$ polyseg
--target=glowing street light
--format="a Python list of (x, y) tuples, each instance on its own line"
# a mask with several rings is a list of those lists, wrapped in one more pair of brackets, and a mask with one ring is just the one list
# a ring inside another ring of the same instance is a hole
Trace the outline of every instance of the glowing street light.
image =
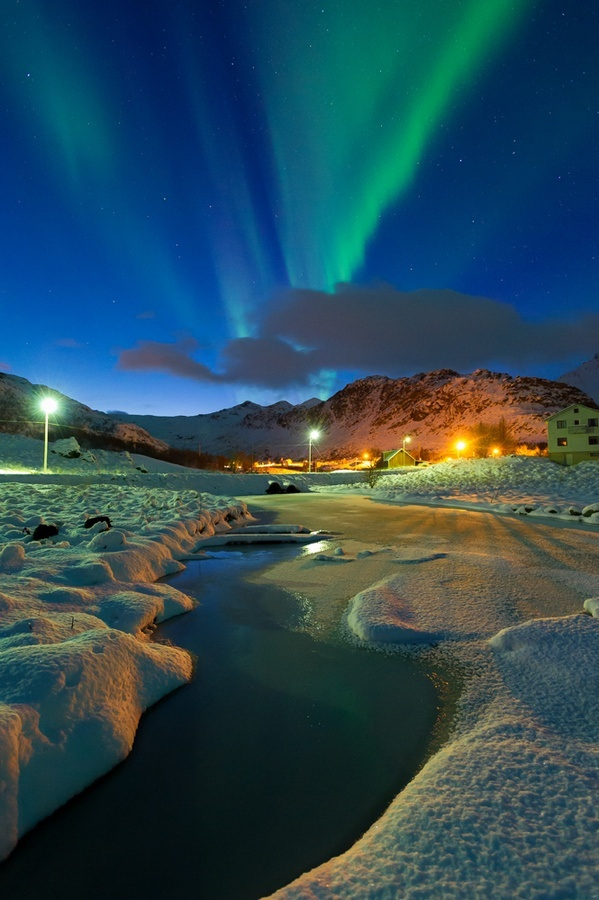
[(406, 443), (410, 443), (412, 439), (411, 436), (407, 435), (403, 438), (402, 444), (402, 448), (405, 454), (405, 449)]
[(46, 397), (41, 402), (40, 406), (45, 415), (44, 447), (44, 457), (43, 470), (46, 474), (48, 470), (47, 466), (48, 446), (48, 420), (49, 414), (54, 412), (57, 408), (57, 402), (52, 397)]
[(312, 430), (309, 434), (309, 453), (308, 468), (308, 472), (312, 472), (312, 442), (318, 439), (321, 433), (317, 430)]
[(456, 442), (456, 447), (458, 458), (459, 460), (461, 452), (462, 451), (466, 448), (466, 442), (462, 440), (460, 440)]
[(500, 448), (496, 447), (495, 446), (492, 450), (492, 455), (495, 459), (496, 458), (500, 455)]

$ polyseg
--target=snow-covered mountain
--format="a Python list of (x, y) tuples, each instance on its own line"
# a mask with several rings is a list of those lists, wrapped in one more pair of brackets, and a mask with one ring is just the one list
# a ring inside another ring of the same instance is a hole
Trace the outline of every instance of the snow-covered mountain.
[(23, 378), (0, 372), (0, 431), (39, 438), (43, 436), (44, 416), (40, 408), (41, 398), (50, 396), (57, 401), (57, 410), (50, 417), (50, 440), (74, 435), (81, 444), (89, 444), (94, 447), (117, 450), (121, 449), (153, 455), (160, 455), (168, 450), (168, 446), (133, 422), (123, 422), (102, 412), (93, 410), (47, 386), (34, 384)]
[(283, 400), (265, 407), (249, 401), (211, 414), (171, 417), (116, 414), (110, 415), (94, 410), (50, 388), (34, 384), (20, 377), (0, 373), (0, 431), (43, 437), (43, 415), (38, 404), (42, 396), (51, 395), (59, 402), (58, 410), (52, 417), (51, 440), (74, 435), (81, 444), (108, 449), (125, 449), (153, 456), (168, 456), (169, 446), (203, 453), (228, 455), (242, 451), (257, 458), (306, 457), (309, 430), (317, 428), (322, 434), (315, 444), (321, 459), (355, 455), (375, 447), (385, 451), (400, 446), (404, 436), (411, 435), (411, 447), (417, 454), (422, 450), (443, 451), (476, 424), (494, 425), (504, 418), (519, 442), (545, 441), (547, 416), (575, 402), (595, 405), (580, 389), (567, 383), (479, 370), (465, 376), (446, 369), (397, 379), (374, 375), (351, 383), (324, 402), (314, 398), (295, 406)]
[(413, 448), (440, 451), (449, 446), (455, 438), (477, 424), (495, 424), (504, 418), (519, 442), (546, 441), (546, 418), (574, 402), (591, 403), (591, 399), (576, 388), (563, 383), (530, 377), (516, 377), (481, 369), (467, 375), (445, 369), (398, 379), (381, 376), (371, 376), (351, 383), (326, 401), (312, 401), (296, 406), (283, 401), (266, 407), (248, 402), (217, 412), (189, 417), (123, 416), (123, 421), (136, 423), (160, 440), (177, 447), (224, 454), (242, 451), (258, 457), (305, 457), (309, 430), (317, 427), (323, 434), (317, 443), (321, 458), (356, 455), (370, 448), (391, 449), (400, 445), (404, 436), (411, 435)]
[(578, 388), (584, 392), (597, 403), (599, 403), (599, 352), (592, 359), (587, 361), (576, 368), (559, 377), (559, 381)]

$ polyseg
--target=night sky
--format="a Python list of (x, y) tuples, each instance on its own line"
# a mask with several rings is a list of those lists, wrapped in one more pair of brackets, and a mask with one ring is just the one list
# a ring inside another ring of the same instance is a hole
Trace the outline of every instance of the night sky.
[(368, 374), (402, 376), (447, 366), (465, 373), (477, 368), (556, 377), (599, 351), (599, 7), (595, 0), (246, 0), (0, 0), (1, 228), (2, 370), (53, 387), (97, 409), (168, 415), (208, 412), (249, 399), (262, 403), (328, 396), (348, 382)]

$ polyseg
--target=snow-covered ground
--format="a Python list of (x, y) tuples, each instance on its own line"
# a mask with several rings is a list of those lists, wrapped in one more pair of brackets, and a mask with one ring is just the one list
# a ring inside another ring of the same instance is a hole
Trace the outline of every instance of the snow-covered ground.
[[(272, 895), (279, 900), (382, 897), (421, 898), (599, 898), (599, 856), (597, 849), (599, 777), (599, 696), (597, 676), (599, 653), (599, 465), (589, 462), (566, 470), (543, 459), (508, 458), (499, 460), (461, 461), (381, 477), (370, 492), (361, 483), (316, 488), (329, 493), (367, 495), (385, 501), (492, 511), (506, 518), (536, 517), (538, 522), (575, 527), (544, 529), (543, 536), (528, 533), (522, 537), (535, 546), (531, 556), (544, 558), (542, 572), (522, 565), (484, 535), (476, 552), (416, 531), (394, 547), (368, 555), (368, 543), (349, 545), (340, 555), (323, 553), (308, 564), (288, 564), (278, 575), (279, 583), (310, 585), (328, 565), (336, 585), (329, 588), (331, 602), (340, 592), (339, 583), (350, 577), (359, 587), (345, 607), (342, 623), (359, 645), (418, 651), (434, 642), (440, 653), (472, 667), (476, 677), (467, 680), (454, 734), (354, 847)], [(529, 606), (541, 617), (545, 606), (553, 616), (522, 620), (520, 609)], [(362, 571), (380, 557), (378, 576), (361, 580)], [(547, 592), (542, 597), (529, 596), (538, 585)]]
[[(380, 500), (492, 510), (500, 515), (571, 524), (577, 532), (568, 546), (589, 560), (584, 572), (572, 574), (574, 594), (588, 601), (573, 610), (565, 583), (553, 599), (559, 614), (514, 625), (508, 611), (514, 597), (501, 598), (511, 560), (482, 556), (476, 561), (496, 612), (482, 629), (480, 600), (457, 593), (459, 611), (448, 620), (449, 583), (427, 581), (427, 567), (446, 564), (438, 547), (415, 538), (402, 558), (369, 544), (344, 548), (342, 537), (307, 562), (319, 568), (318, 581), (305, 579), (305, 591), (348, 590), (340, 623), (358, 644), (404, 648), (433, 641), (457, 660), (480, 666), (466, 692), (454, 734), (353, 849), (277, 892), (278, 898), (425, 897), (597, 897), (596, 812), (599, 717), (596, 669), (599, 647), (599, 564), (595, 563), (599, 528), (599, 465), (588, 463), (565, 470), (543, 459), (509, 458), (449, 463), (382, 476), (373, 489), (353, 473), (294, 476), (298, 489), (343, 492)], [(0, 435), (0, 439), (0, 551), (0, 857), (6, 856), (25, 831), (128, 754), (143, 710), (193, 675), (187, 653), (146, 639), (153, 623), (192, 608), (189, 598), (156, 579), (181, 569), (183, 560), (215, 534), (228, 535), (249, 520), (247, 503), (230, 497), (263, 495), (270, 478), (195, 472), (126, 454), (92, 453), (70, 458), (50, 453), (50, 474), (41, 474), (41, 442)], [(398, 563), (421, 563), (422, 601), (405, 610), (408, 578), (413, 600), (419, 567), (408, 564), (389, 576)], [(42, 522), (56, 524), (59, 534), (39, 542), (26, 533)], [(545, 529), (555, 536), (556, 560), (563, 551), (562, 529)], [(101, 521), (85, 529), (87, 518), (109, 516), (112, 527)], [(284, 567), (275, 567), (270, 576), (285, 581)], [(518, 591), (520, 573), (514, 568), (511, 584)]]
[[(130, 751), (140, 716), (149, 706), (192, 676), (192, 664), (187, 652), (146, 639), (153, 623), (192, 609), (191, 599), (157, 579), (183, 569), (180, 558), (193, 551), (205, 538), (248, 519), (245, 502), (166, 486), (141, 488), (119, 475), (116, 482), (100, 483), (42, 483), (44, 476), (14, 483), (7, 475), (0, 477), (0, 859), (6, 856), (25, 831), (122, 760)], [(59, 534), (45, 540), (33, 540), (33, 532), (40, 523), (56, 525)], [(102, 521), (86, 529), (86, 519), (107, 516), (113, 525), (108, 531)], [(123, 468), (122, 455), (113, 454), (113, 468)], [(12, 448), (20, 442), (14, 437), (9, 442)], [(21, 440), (24, 451), (30, 442)]]
[[(571, 522), (575, 520), (588, 524), (599, 524), (599, 463), (588, 461), (569, 467), (561, 466), (545, 458), (511, 456), (506, 458), (471, 459), (455, 460), (424, 467), (413, 467), (381, 475), (371, 491), (372, 495), (384, 500), (489, 510), (498, 513), (539, 516), (547, 518), (562, 518)], [(314, 484), (312, 490), (339, 491), (364, 491), (364, 480), (355, 480), (353, 485), (343, 484), (332, 486)]]

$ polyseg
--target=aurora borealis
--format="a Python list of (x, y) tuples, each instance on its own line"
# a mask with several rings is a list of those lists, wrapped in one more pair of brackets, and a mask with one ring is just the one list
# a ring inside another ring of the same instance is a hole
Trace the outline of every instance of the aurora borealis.
[(350, 379), (369, 374), (401, 375), (447, 366), (466, 371), (479, 367), (555, 377), (599, 351), (598, 257), (599, 135), (599, 12), (590, 0), (568, 5), (544, 0), (393, 0), (367, 4), (353, 0), (181, 0), (166, 2), (1, 0), (0, 91), (2, 118), (2, 369), (52, 386), (96, 408), (175, 415), (210, 411), (248, 398), (261, 402), (328, 395)]

